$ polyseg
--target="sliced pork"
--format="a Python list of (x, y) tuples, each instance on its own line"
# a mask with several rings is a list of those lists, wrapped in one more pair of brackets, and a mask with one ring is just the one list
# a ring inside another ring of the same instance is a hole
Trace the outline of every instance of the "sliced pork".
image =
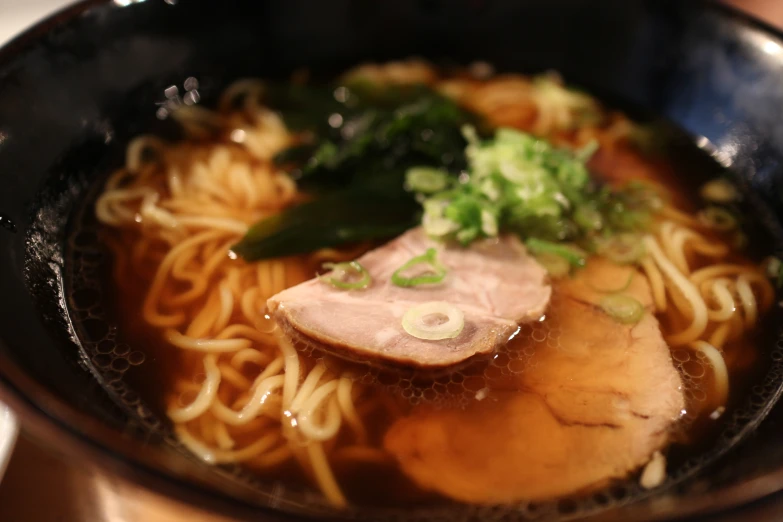
[[(478, 355), (492, 352), (516, 331), (520, 323), (540, 319), (552, 294), (545, 270), (528, 254), (518, 239), (510, 237), (492, 241), (476, 242), (471, 247), (445, 246), (428, 238), (418, 227), (357, 260), (372, 276), (371, 286), (361, 290), (339, 290), (315, 278), (269, 298), (268, 308), (283, 329), (298, 340), (345, 358), (365, 362), (436, 369), (458, 364)], [(403, 314), (412, 307), (426, 302), (445, 302), (455, 306), (464, 314), (464, 327), (456, 338), (438, 340), (424, 340), (407, 333), (402, 325)], [(442, 283), (401, 288), (391, 283), (393, 273), (412, 258), (423, 254), (430, 248), (436, 248), (438, 260), (448, 271)]]
[(684, 406), (681, 382), (654, 316), (649, 286), (642, 274), (635, 274), (623, 294), (634, 297), (647, 308), (644, 317), (635, 325), (620, 324), (597, 306), (608, 291), (624, 287), (633, 269), (594, 259), (575, 277), (557, 285), (547, 317), (557, 333), (540, 343), (529, 338), (527, 352), (534, 352), (528, 366), (519, 376), (512, 376), (491, 385), (484, 399), (463, 410), (440, 410), (423, 406), (395, 423), (385, 435), (385, 448), (396, 457), (403, 471), (421, 486), (464, 502), (489, 504), (548, 499), (595, 488), (613, 478), (621, 478), (646, 463), (654, 452), (668, 443), (670, 425), (678, 419)]

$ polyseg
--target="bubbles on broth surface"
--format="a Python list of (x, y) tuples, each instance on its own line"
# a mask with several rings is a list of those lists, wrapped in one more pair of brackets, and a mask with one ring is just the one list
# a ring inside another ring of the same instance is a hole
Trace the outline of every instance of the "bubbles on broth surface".
[(382, 368), (347, 362), (324, 353), (305, 341), (295, 343), (300, 352), (312, 360), (321, 361), (328, 367), (344, 368), (348, 364), (358, 382), (382, 393), (386, 393), (409, 407), (428, 405), (440, 408), (462, 408), (473, 402), (486, 399), (493, 389), (514, 388), (514, 378), (530, 370), (530, 361), (536, 349), (536, 343), (555, 349), (559, 348), (559, 329), (556, 318), (542, 318), (542, 320), (522, 325), (509, 343), (491, 356), (478, 358), (457, 369), (450, 368), (444, 371), (428, 372), (406, 369)]
[[(92, 220), (80, 219), (67, 239), (68, 258), (66, 266), (69, 283), (66, 294), (69, 311), (80, 341), (91, 363), (97, 370), (102, 382), (120, 402), (131, 408), (149, 429), (159, 428), (160, 422), (147, 407), (140, 404), (141, 400), (137, 393), (129, 388), (123, 380), (125, 373), (132, 367), (142, 365), (148, 356), (144, 352), (118, 340), (117, 327), (107, 319), (106, 272), (108, 264), (107, 254), (99, 242), (98, 229)], [(86, 210), (81, 208), (80, 215)]]

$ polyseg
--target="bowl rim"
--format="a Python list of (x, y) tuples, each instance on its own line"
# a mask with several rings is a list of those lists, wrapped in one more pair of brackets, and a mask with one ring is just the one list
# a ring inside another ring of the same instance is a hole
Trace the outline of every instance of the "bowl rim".
[(0, 483), (1, 483), (5, 472), (11, 459), (19, 432), (19, 422), (12, 409), (0, 401)]
[[(127, 437), (117, 437), (118, 431), (71, 406), (30, 377), (0, 350), (0, 400), (4, 401), (10, 414), (12, 436), (0, 441), (0, 478), (3, 471), (20, 430), (49, 446), (56, 439), (59, 452), (88, 458), (102, 468), (115, 473), (141, 487), (182, 503), (194, 495), (199, 495), (199, 506), (224, 516), (237, 517), (242, 520), (264, 513), (270, 520), (290, 519), (296, 515), (261, 506), (187, 479), (177, 473), (144, 463), (133, 451), (140, 443)], [(692, 495), (686, 507), (665, 506), (651, 510), (635, 520), (662, 520), (708, 514), (745, 505), (783, 490), (783, 468), (763, 473), (740, 484), (729, 485), (716, 492)], [(65, 25), (91, 9), (112, 4), (115, 0), (80, 0), (54, 11), (14, 36), (0, 47), (0, 68), (8, 64), (18, 55), (53, 29)], [(694, 0), (699, 9), (711, 11), (724, 18), (783, 40), (783, 30), (731, 5), (714, 0)], [(0, 402), (0, 416), (5, 413)], [(6, 446), (10, 446), (7, 453), (3, 459)], [(117, 4), (116, 9), (125, 7)]]

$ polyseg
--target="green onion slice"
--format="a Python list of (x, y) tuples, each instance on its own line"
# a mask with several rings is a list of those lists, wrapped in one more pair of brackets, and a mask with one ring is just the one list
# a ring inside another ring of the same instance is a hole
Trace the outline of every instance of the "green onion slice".
[(738, 224), (737, 220), (733, 214), (727, 210), (723, 208), (715, 206), (711, 206), (700, 212), (698, 216), (700, 221), (712, 229), (719, 231), (730, 231), (736, 229)]
[(730, 181), (721, 178), (709, 181), (702, 186), (700, 193), (703, 198), (708, 201), (718, 203), (731, 203), (739, 199), (739, 192), (735, 186)]
[[(324, 263), (322, 267), (331, 271), (327, 274), (317, 275), (319, 280), (336, 288), (344, 290), (357, 290), (366, 288), (371, 284), (372, 279), (368, 271), (362, 265), (355, 261), (350, 262), (334, 263)], [(356, 276), (360, 276), (359, 280), (350, 280)]]
[(448, 173), (440, 169), (429, 167), (413, 167), (407, 170), (405, 178), (408, 189), (412, 191), (427, 194), (438, 192), (446, 188), (448, 183), (449, 178)]
[(597, 140), (593, 139), (587, 143), (583, 146), (575, 151), (575, 157), (580, 161), (585, 162), (589, 161), (594, 154), (599, 148), (599, 144)]
[(537, 262), (544, 267), (552, 278), (556, 279), (560, 279), (568, 275), (571, 269), (571, 265), (568, 260), (558, 255), (546, 252), (543, 252), (534, 256)]
[(731, 240), (731, 244), (735, 249), (740, 250), (744, 250), (748, 245), (749, 241), (747, 235), (740, 230), (738, 230), (733, 233)]
[(632, 207), (654, 211), (660, 210), (663, 206), (664, 202), (669, 200), (668, 196), (658, 187), (650, 182), (639, 180), (633, 180), (625, 185), (623, 193), (630, 203)]
[[(437, 284), (443, 281), (447, 273), (447, 269), (437, 260), (437, 250), (433, 248), (429, 248), (423, 255), (417, 256), (409, 260), (394, 272), (391, 279), (394, 285), (402, 287), (415, 287), (424, 284)], [(418, 265), (428, 265), (429, 270), (418, 275), (407, 277), (403, 273)]]
[(775, 280), (777, 288), (783, 287), (783, 262), (777, 257), (770, 256), (762, 262), (762, 266), (770, 279)]
[(617, 321), (624, 324), (635, 324), (644, 316), (644, 308), (638, 300), (628, 296), (619, 294), (605, 296), (600, 302), (601, 309), (611, 317)]
[(402, 317), (402, 326), (407, 333), (419, 339), (428, 340), (439, 340), (455, 338), (461, 333), (464, 327), (464, 314), (460, 309), (450, 303), (434, 301), (421, 304), (408, 309)]
[(615, 288), (600, 288), (588, 282), (587, 284), (594, 290), (601, 293), (612, 294), (620, 293), (626, 291), (630, 286), (635, 274), (636, 274), (636, 269), (632, 268), (631, 267), (629, 275), (625, 282), (621, 287)]
[(600, 230), (603, 226), (603, 217), (600, 212), (596, 209), (586, 205), (576, 207), (573, 218), (575, 223), (582, 229), (590, 231)]
[(531, 253), (537, 256), (545, 253), (549, 254), (553, 254), (561, 257), (568, 261), (572, 266), (583, 267), (586, 262), (586, 253), (579, 248), (574, 246), (547, 241), (534, 238), (530, 238), (524, 243)]
[(611, 261), (620, 264), (629, 264), (638, 262), (645, 254), (645, 248), (642, 239), (639, 235), (631, 233), (622, 233), (611, 236), (598, 239), (596, 245), (598, 254), (607, 258)]

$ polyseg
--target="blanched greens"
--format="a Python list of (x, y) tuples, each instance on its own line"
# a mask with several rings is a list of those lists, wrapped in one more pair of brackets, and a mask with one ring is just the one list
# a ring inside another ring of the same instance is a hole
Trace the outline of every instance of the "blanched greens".
[(472, 120), (471, 115), (449, 100), (423, 87), (410, 87), (406, 89), (389, 87), (381, 105), (376, 101), (357, 113), (352, 109), (349, 114), (333, 117), (333, 123), (339, 122), (339, 131), (321, 140), (310, 159), (303, 167), (299, 181), (301, 188), (308, 189), (351, 184), (390, 170), (400, 170), (417, 165), (436, 165), (448, 170), (456, 171), (465, 167), (464, 149), (466, 142), (460, 131), (460, 126)]
[(402, 187), (402, 173), (391, 172), (386, 174), (380, 174), (360, 184), (322, 195), (311, 201), (289, 208), (277, 215), (264, 219), (252, 226), (245, 237), (231, 249), (248, 261), (311, 252), (320, 248), (398, 235), (417, 224), (419, 208), (414, 199)]
[(373, 87), (361, 85), (331, 87), (321, 90), (298, 87), (289, 92), (270, 90), (268, 104), (283, 111), (288, 127), (311, 132), (312, 139), (280, 154), (276, 162), (292, 172), (301, 190), (318, 194), (317, 198), (257, 223), (233, 249), (247, 261), (311, 251), (318, 248), (365, 240), (390, 237), (416, 225), (421, 211), (411, 192), (404, 190), (406, 169), (413, 166), (436, 166), (446, 172), (456, 173), (465, 167), (465, 139), (459, 130), (463, 124), (475, 122), (475, 117), (449, 100), (422, 86)]

